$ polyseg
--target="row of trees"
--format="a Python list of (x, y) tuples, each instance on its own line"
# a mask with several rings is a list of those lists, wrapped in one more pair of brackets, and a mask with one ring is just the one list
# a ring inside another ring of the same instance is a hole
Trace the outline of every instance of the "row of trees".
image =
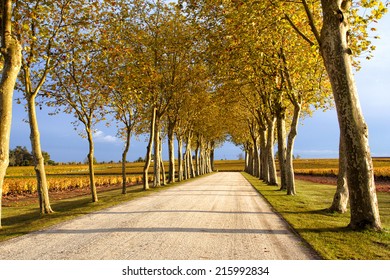
[[(246, 154), (246, 170), (270, 184), (278, 185), (273, 149), (277, 140), (281, 175), (280, 187), (290, 195), (296, 194), (292, 164), (294, 142), (300, 116), (310, 115), (313, 109), (330, 107), (333, 97), (338, 113), (341, 133), (340, 150), (345, 153), (345, 167), (351, 202), (351, 228), (369, 227), (381, 229), (375, 193), (370, 155), (368, 149), (366, 128), (360, 110), (351, 71), (354, 55), (370, 49), (366, 31), (369, 23), (382, 15), (386, 10), (381, 1), (364, 1), (356, 3), (372, 12), (359, 16), (358, 7), (351, 9), (352, 1), (224, 1), (218, 0), (180, 1), (176, 4), (167, 4), (163, 1), (140, 1), (36, 0), (15, 2), (4, 0), (2, 4), (2, 55), (4, 63), (1, 87), (1, 162), (0, 187), (8, 164), (9, 131), (13, 86), (24, 92), (24, 102), (27, 106), (31, 131), (30, 137), (38, 183), (41, 214), (52, 213), (49, 199), (35, 108), (38, 101), (53, 107), (54, 113), (64, 112), (74, 115), (74, 125), (89, 144), (88, 158), (92, 201), (98, 201), (94, 179), (94, 128), (98, 122), (116, 120), (119, 136), (125, 141), (122, 157), (124, 183), (126, 174), (125, 165), (132, 135), (144, 133), (149, 135), (144, 168), (144, 190), (149, 189), (148, 174), (153, 155), (153, 188), (213, 171), (213, 150), (229, 134), (232, 141), (243, 146)], [(169, 156), (168, 181), (162, 162), (162, 141), (168, 138)], [(175, 157), (178, 161), (178, 171), (175, 170)], [(178, 151), (173, 150), (176, 139)], [(22, 70), (16, 82), (20, 65)], [(121, 192), (126, 193), (125, 182)]]
[[(95, 124), (107, 120), (108, 114), (115, 119), (118, 127), (118, 134), (125, 142), (122, 159), (124, 178), (126, 158), (132, 134), (149, 133), (149, 141), (144, 170), (144, 190), (149, 188), (148, 175), (153, 153), (153, 186), (157, 187), (167, 183), (161, 156), (161, 140), (168, 136), (170, 161), (168, 181), (180, 180), (203, 174), (212, 170), (213, 150), (224, 137), (224, 132), (217, 123), (221, 119), (220, 112), (212, 95), (206, 67), (195, 55), (202, 51), (193, 39), (194, 29), (176, 7), (167, 5), (161, 1), (109, 1), (100, 3), (88, 1), (19, 1), (14, 4), (12, 37), (21, 47), (21, 71), (15, 87), (24, 92), (24, 98), (29, 118), (31, 142), (39, 193), (41, 214), (48, 214), (52, 212), (49, 199), (35, 107), (40, 102), (54, 108), (54, 114), (63, 111), (74, 116), (74, 124), (80, 135), (88, 140), (89, 148), (88, 157), (92, 202), (98, 201), (94, 176), (94, 148), (93, 135)], [(175, 172), (175, 154), (173, 142), (176, 138), (178, 142), (179, 171)], [(4, 164), (8, 165), (8, 156), (4, 156)], [(197, 156), (191, 156), (194, 149)], [(126, 193), (125, 183), (122, 192)]]
[(232, 113), (239, 122), (229, 127), (229, 133), (235, 142), (245, 146), (247, 162), (246, 170), (271, 185), (278, 185), (273, 151), (275, 138), (278, 143), (278, 155), (280, 166), (281, 189), (292, 195), (296, 194), (292, 161), (294, 141), (297, 134), (299, 118), (303, 115), (310, 114), (313, 109), (329, 107), (329, 99), (333, 98), (337, 111), (340, 128), (340, 178), (332, 209), (341, 212), (345, 211), (349, 197), (351, 209), (350, 228), (381, 228), (374, 182), (372, 162), (369, 149), (367, 126), (363, 119), (353, 75), (353, 67), (359, 68), (358, 57), (365, 52), (368, 58), (375, 47), (371, 45), (367, 31), (370, 24), (380, 18), (387, 10), (382, 1), (223, 1), (203, 0), (205, 1), (178, 1), (207, 33), (210, 40), (208, 44), (215, 68), (217, 92), (236, 101)]

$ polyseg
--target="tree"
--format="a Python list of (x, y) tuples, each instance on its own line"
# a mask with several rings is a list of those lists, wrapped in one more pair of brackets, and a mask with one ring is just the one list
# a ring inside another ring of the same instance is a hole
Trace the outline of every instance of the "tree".
[[(350, 27), (349, 14), (352, 1), (332, 1), (322, 0), (323, 24), (321, 31), (316, 37), (321, 47), (321, 53), (329, 76), (333, 91), (343, 144), (347, 161), (347, 178), (350, 198), (351, 216), (349, 227), (353, 229), (361, 229), (370, 228), (380, 230), (381, 225), (375, 188), (373, 167), (368, 142), (368, 129), (363, 117), (360, 106), (356, 87), (352, 72), (351, 51), (348, 41), (348, 36)], [(380, 4), (372, 3), (372, 5), (378, 4), (379, 9), (378, 18), (385, 10), (381, 1)]]
[[(122, 194), (126, 194), (126, 167), (127, 157), (130, 147), (130, 142), (132, 135), (140, 133), (141, 129), (141, 115), (142, 105), (140, 96), (141, 92), (137, 83), (138, 77), (134, 74), (135, 70), (135, 59), (133, 52), (136, 44), (134, 38), (132, 16), (133, 10), (129, 7), (123, 6), (118, 14), (118, 8), (114, 6), (108, 9), (106, 28), (100, 40), (100, 44), (104, 50), (104, 59), (97, 62), (100, 69), (97, 74), (101, 88), (106, 90), (107, 99), (109, 103), (108, 109), (113, 116), (117, 123), (118, 131), (117, 135), (124, 141), (124, 148), (122, 154)], [(108, 69), (106, 65), (114, 65)]]
[(49, 73), (62, 61), (59, 58), (67, 53), (69, 44), (65, 43), (67, 36), (67, 27), (74, 25), (80, 25), (84, 24), (85, 18), (77, 18), (72, 16), (76, 7), (82, 11), (83, 0), (79, 1), (62, 0), (44, 1), (37, 0), (35, 1), (18, 1), (16, 4), (17, 11), (14, 16), (16, 21), (16, 32), (22, 43), (23, 54), (22, 65), (23, 70), (20, 79), (20, 88), (23, 88), (24, 97), (27, 102), (27, 107), (30, 130), (30, 137), (38, 188), (38, 192), (40, 204), (41, 214), (47, 214), (53, 212), (50, 205), (45, 169), (45, 160), (41, 149), (39, 128), (36, 113), (36, 100), (44, 86)]
[[(352, 8), (352, 1), (346, 0), (329, 1), (324, 0), (319, 3), (312, 3), (302, 0), (301, 7), (306, 13), (311, 32), (311, 36), (306, 35), (293, 20), (289, 21), (293, 28), (307, 43), (318, 48), (322, 57), (332, 88), (339, 122), (342, 145), (345, 149), (347, 179), (350, 197), (351, 213), (350, 228), (355, 229), (371, 228), (380, 230), (381, 226), (375, 190), (372, 162), (368, 144), (368, 130), (361, 111), (356, 87), (351, 66), (356, 65), (355, 57), (363, 51), (369, 50), (370, 43), (367, 39), (367, 29), (369, 23), (380, 18), (387, 10), (381, 1), (362, 1)], [(282, 11), (289, 18), (288, 11), (291, 6), (285, 6)], [(360, 9), (369, 9), (362, 16), (358, 14)], [(320, 33), (317, 27), (319, 22), (322, 27)], [(300, 22), (299, 26), (308, 26)], [(287, 3), (287, 5), (295, 5), (295, 3)]]
[(17, 146), (12, 150), (10, 150), (10, 165), (13, 166), (32, 166), (33, 164), (33, 158), (32, 154), (28, 151), (26, 147)]
[(41, 214), (49, 214), (53, 212), (49, 201), (48, 186), (46, 178), (45, 163), (40, 142), (40, 136), (36, 111), (36, 99), (43, 86), (50, 71), (55, 67), (57, 62), (55, 57), (64, 51), (56, 42), (57, 38), (62, 36), (63, 26), (70, 23), (67, 22), (71, 12), (70, 1), (54, 1), (50, 2), (34, 1), (16, 2), (17, 12), (15, 15), (17, 36), (21, 39), (23, 51), (22, 62), (22, 73), (20, 81), (20, 88), (23, 88), (24, 97), (27, 102), (27, 107), (30, 130), (30, 137), (34, 162), (34, 167), (36, 174)]
[(67, 26), (67, 30), (68, 34), (72, 39), (65, 41), (71, 44), (68, 52), (64, 55), (57, 58), (59, 60), (59, 66), (53, 70), (50, 83), (47, 87), (47, 94), (50, 99), (47, 103), (48, 105), (56, 108), (57, 112), (63, 108), (64, 113), (73, 114), (76, 120), (73, 124), (77, 127), (81, 123), (84, 129), (79, 135), (88, 139), (89, 151), (87, 156), (89, 167), (89, 174), (92, 202), (98, 202), (94, 173), (94, 144), (93, 137), (95, 126), (98, 122), (105, 119), (105, 97), (102, 93), (101, 85), (96, 79), (99, 69), (95, 64), (102, 59), (101, 53), (101, 49), (95, 40), (101, 36), (97, 19), (98, 17), (98, 7), (95, 5), (90, 7), (86, 5), (85, 9), (79, 9), (80, 17), (90, 16), (87, 21), (88, 25), (72, 26)]
[[(1, 56), (3, 64), (2, 74), (0, 84), (0, 198), (2, 197), (2, 193), (4, 178), (9, 162), (9, 146), (11, 125), (13, 94), (17, 77), (21, 67), (21, 47), (20, 43), (14, 35), (12, 28), (12, 0), (3, 0), (1, 3), (0, 33), (1, 39)], [(0, 229), (1, 227), (1, 209), (2, 205), (0, 199)]]

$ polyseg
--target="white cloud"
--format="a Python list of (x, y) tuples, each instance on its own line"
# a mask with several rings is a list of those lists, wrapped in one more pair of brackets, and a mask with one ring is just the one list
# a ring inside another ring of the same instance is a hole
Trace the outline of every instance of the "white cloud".
[(113, 136), (109, 135), (106, 135), (103, 131), (99, 130), (97, 130), (93, 135), (96, 142), (103, 143), (112, 143), (117, 142), (117, 138)]

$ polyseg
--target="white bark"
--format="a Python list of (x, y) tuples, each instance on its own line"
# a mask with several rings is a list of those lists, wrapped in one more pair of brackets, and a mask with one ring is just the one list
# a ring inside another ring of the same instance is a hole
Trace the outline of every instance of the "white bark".
[(347, 209), (349, 197), (347, 177), (347, 163), (345, 155), (345, 151), (344, 142), (340, 136), (339, 153), (339, 170), (338, 174), (337, 187), (331, 207), (328, 209), (332, 212), (336, 212), (343, 213), (347, 212)]
[(323, 20), (323, 26), (321, 32), (321, 51), (324, 61), (325, 66), (329, 76), (333, 91), (340, 128), (340, 133), (343, 137), (347, 162), (347, 178), (350, 197), (351, 217), (349, 227), (353, 229), (360, 229), (369, 228), (381, 230), (381, 226), (374, 180), (373, 166), (368, 143), (368, 129), (363, 117), (354, 80), (347, 37), (348, 28), (348, 10), (343, 10), (347, 1), (322, 0)]
[(11, 20), (12, 14), (12, 1), (6, 0), (2, 1), (1, 10), (2, 15), (1, 32), (1, 51), (3, 58), (3, 66), (0, 87), (0, 229), (1, 227), (1, 214), (3, 185), (4, 179), (9, 162), (9, 147), (11, 126), (12, 114), (13, 93), (16, 81), (21, 65), (21, 47), (19, 42), (11, 36), (12, 32), (11, 28), (12, 24)]
[(151, 162), (152, 152), (152, 148), (154, 140), (155, 129), (156, 113), (156, 108), (153, 108), (150, 126), (150, 131), (149, 140), (147, 148), (147, 151), (145, 159), (145, 163), (143, 171), (143, 189), (148, 191), (149, 187), (149, 178), (148, 173)]

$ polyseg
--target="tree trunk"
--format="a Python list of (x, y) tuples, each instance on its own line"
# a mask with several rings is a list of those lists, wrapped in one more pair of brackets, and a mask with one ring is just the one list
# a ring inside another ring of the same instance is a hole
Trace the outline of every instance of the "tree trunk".
[(245, 155), (244, 158), (245, 165), (244, 170), (246, 173), (250, 173), (248, 172), (249, 162), (249, 151), (247, 141), (243, 146)]
[(12, 32), (11, 28), (12, 24), (11, 22), (12, 12), (12, 1), (8, 0), (2, 2), (1, 9), (2, 16), (1, 33), (1, 51), (3, 58), (3, 66), (0, 87), (0, 229), (1, 227), (1, 218), (2, 196), (4, 179), (9, 162), (9, 147), (11, 126), (12, 114), (13, 94), (16, 81), (21, 65), (21, 47), (19, 42), (11, 36)]
[(280, 172), (280, 190), (287, 190), (286, 177), (286, 142), (285, 144), (286, 139), (285, 118), (285, 112), (283, 111), (284, 112), (279, 112), (277, 116), (277, 120), (278, 142), (278, 157)]
[(250, 161), (249, 155), (249, 151), (247, 147), (245, 147), (245, 164), (244, 171), (247, 173), (249, 173), (249, 159)]
[(251, 175), (255, 176), (256, 177), (260, 177), (260, 161), (259, 157), (258, 140), (258, 136), (255, 130), (256, 130), (256, 125), (252, 123), (252, 124), (249, 125), (250, 129), (250, 134), (252, 139), (253, 147), (253, 154), (252, 161), (253, 159), (252, 171)]
[(97, 192), (96, 188), (94, 170), (94, 145), (92, 131), (90, 127), (86, 127), (87, 132), (87, 136), (89, 144), (88, 162), (89, 168), (89, 176), (90, 186), (92, 197), (92, 202), (97, 202), (98, 200)]
[(126, 170), (127, 154), (129, 150), (130, 146), (131, 135), (131, 131), (130, 127), (127, 127), (126, 134), (126, 140), (124, 149), (122, 155), (122, 194), (126, 194), (127, 193), (126, 182), (127, 178), (126, 177)]
[(150, 125), (150, 132), (149, 141), (147, 147), (147, 151), (145, 159), (145, 163), (143, 171), (143, 187), (144, 191), (149, 189), (148, 172), (150, 167), (152, 154), (152, 148), (154, 140), (155, 128), (156, 115), (157, 109), (153, 107), (152, 116), (152, 117)]
[(161, 185), (161, 168), (160, 161), (161, 161), (160, 154), (161, 156), (160, 149), (161, 142), (160, 139), (160, 119), (157, 113), (155, 124), (154, 144), (154, 174), (153, 187), (160, 187)]
[(340, 133), (343, 137), (347, 162), (347, 176), (350, 198), (351, 217), (349, 227), (353, 229), (363, 229), (368, 228), (380, 230), (381, 226), (374, 180), (373, 166), (368, 143), (368, 129), (363, 117), (361, 110), (351, 64), (350, 51), (347, 38), (348, 28), (348, 10), (343, 10), (346, 6), (345, 1), (337, 0), (321, 0), (323, 13), (323, 26), (321, 32), (321, 51), (332, 88), (337, 112), (340, 129)]
[(260, 175), (259, 170), (260, 172), (260, 167), (259, 156), (258, 151), (259, 153), (258, 144), (258, 137), (253, 134), (255, 133), (254, 130), (252, 135), (253, 147), (253, 168), (252, 175), (256, 177), (259, 177)]
[(347, 209), (349, 196), (347, 179), (346, 164), (347, 164), (345, 154), (344, 142), (340, 136), (339, 153), (339, 170), (338, 174), (337, 187), (331, 207), (328, 209), (332, 212), (346, 213)]
[(170, 123), (168, 127), (168, 140), (169, 160), (169, 164), (168, 179), (168, 183), (174, 183), (175, 181), (175, 164), (174, 145), (174, 132), (173, 125)]
[(40, 142), (40, 136), (37, 118), (36, 113), (35, 100), (36, 94), (29, 94), (27, 97), (28, 108), (28, 112), (30, 131), (30, 138), (32, 149), (32, 153), (34, 161), (34, 169), (36, 174), (40, 211), (41, 215), (53, 213), (50, 203), (48, 187), (45, 170), (44, 159), (42, 153)]
[(293, 152), (295, 139), (298, 133), (298, 128), (301, 109), (301, 106), (299, 102), (295, 101), (293, 102), (294, 106), (294, 110), (293, 117), (289, 134), (288, 135), (287, 145), (286, 162), (286, 179), (287, 191), (287, 195), (295, 195), (296, 193), (295, 180), (294, 174), (293, 159)]
[(267, 145), (267, 154), (268, 158), (269, 174), (269, 180), (268, 184), (271, 185), (278, 185), (276, 170), (276, 167), (274, 153), (274, 135), (276, 118), (272, 117), (268, 122), (268, 126)]
[(166, 179), (165, 168), (163, 159), (162, 154), (162, 140), (160, 136), (159, 140), (160, 144), (159, 147), (159, 151), (160, 165), (161, 175), (162, 183), (160, 184), (165, 185), (167, 184)]
[(201, 173), (200, 168), (201, 170), (200, 163), (200, 141), (202, 141), (198, 138), (201, 137), (198, 135), (197, 145), (195, 151), (195, 175), (198, 176), (201, 174)]
[(204, 175), (206, 172), (206, 146), (205, 148), (204, 143), (201, 143), (200, 147), (199, 158), (199, 174), (196, 175)]
[(188, 178), (194, 178), (196, 177), (195, 173), (195, 169), (193, 161), (192, 152), (192, 133), (190, 133), (188, 141), (189, 145), (187, 148), (188, 148), (188, 156), (190, 177)]
[(259, 179), (262, 180), (267, 183), (269, 182), (269, 167), (267, 154), (266, 149), (267, 146), (266, 141), (266, 131), (265, 129), (261, 129), (259, 130), (260, 138), (260, 174)]
[(183, 180), (183, 143), (182, 136), (180, 135), (176, 135), (178, 144), (178, 180), (179, 182)]
[(254, 171), (253, 167), (254, 165), (254, 155), (253, 157), (254, 153), (253, 146), (252, 143), (249, 148), (248, 155), (248, 173), (252, 175), (253, 177)]
[(210, 172), (213, 172), (215, 169), (215, 142), (213, 141), (211, 142), (210, 153)]
[(188, 133), (186, 147), (185, 155), (184, 156), (185, 160), (184, 165), (184, 179), (186, 180), (190, 178), (191, 178), (191, 160), (192, 162), (191, 155), (191, 133)]

